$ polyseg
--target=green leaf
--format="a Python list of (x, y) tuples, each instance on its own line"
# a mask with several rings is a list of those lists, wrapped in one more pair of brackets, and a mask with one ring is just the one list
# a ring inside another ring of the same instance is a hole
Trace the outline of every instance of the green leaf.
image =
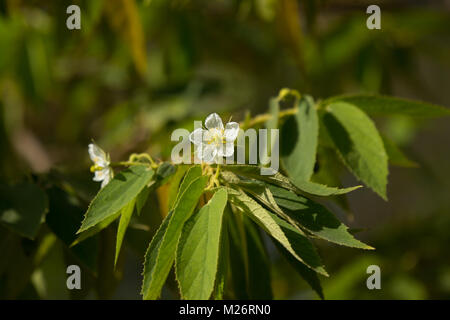
[(114, 266), (116, 266), (120, 251), (125, 233), (130, 221), (136, 202), (136, 197), (121, 209), (121, 214), (117, 233), (116, 248), (115, 255)]
[(289, 179), (278, 172), (274, 171), (272, 175), (261, 175), (261, 167), (253, 165), (227, 165), (223, 167), (224, 172), (229, 171), (238, 175), (254, 179), (268, 182), (296, 192), (300, 191)]
[[(361, 187), (362, 186), (358, 186), (340, 189), (335, 187), (330, 187), (310, 181), (297, 181), (297, 185), (294, 185), (289, 179), (278, 172), (273, 171), (273, 175), (260, 175), (260, 167), (248, 165), (227, 165), (223, 170), (227, 170), (239, 175), (254, 179), (268, 182), (294, 192), (298, 194), (303, 192), (306, 193), (319, 196), (325, 196), (345, 194)], [(231, 179), (235, 180), (235, 177), (224, 174), (222, 176), (226, 179), (232, 178)], [(236, 182), (230, 181), (232, 183)]]
[(171, 179), (169, 185), (168, 197), (168, 201), (169, 209), (173, 209), (172, 208), (176, 200), (177, 195), (180, 184), (186, 172), (189, 168), (189, 166), (185, 165), (178, 165), (175, 173)]
[[(242, 190), (243, 190), (250, 194), (259, 201), (274, 212), (275, 213), (282, 215), (284, 215), (283, 211), (279, 207), (274, 198), (270, 190), (268, 189), (266, 184), (260, 185), (255, 185), (257, 184), (253, 185), (247, 185), (241, 186)], [(288, 192), (290, 191), (285, 190)]]
[(318, 141), (319, 123), (316, 108), (313, 99), (309, 96), (304, 96), (298, 103), (298, 111), (296, 115), (287, 119), (282, 128), (281, 133), (281, 153), (283, 166), (294, 184), (298, 181), (309, 181), (313, 173), (316, 160), (316, 154)]
[(321, 104), (326, 106), (332, 103), (343, 102), (351, 104), (359, 108), (365, 112), (372, 115), (389, 115), (398, 114), (419, 117), (437, 117), (450, 115), (450, 109), (428, 103), (418, 101), (414, 101), (400, 98), (376, 95), (345, 95), (329, 98)]
[(121, 211), (119, 211), (114, 214), (110, 216), (100, 222), (94, 226), (81, 233), (70, 245), (70, 247), (72, 247), (91, 237), (95, 235), (107, 227), (118, 218), (120, 217)]
[(409, 159), (403, 152), (393, 141), (386, 137), (387, 136), (381, 135), (388, 158), (390, 164), (393, 165), (401, 167), (407, 167), (411, 168), (414, 167), (418, 167), (417, 163)]
[(288, 210), (289, 215), (299, 223), (301, 227), (305, 229), (320, 238), (341, 245), (352, 247), (366, 249), (374, 249), (354, 238), (352, 234), (348, 231), (348, 227), (339, 221), (327, 208), (304, 197), (295, 194), (287, 190), (274, 186), (269, 186), (274, 198), (278, 205)]
[[(242, 189), (250, 194), (264, 205), (282, 218), (286, 220), (292, 225), (300, 224), (300, 226), (319, 237), (332, 242), (347, 246), (368, 249), (374, 249), (353, 238), (351, 234), (347, 232), (347, 227), (343, 224), (330, 212), (324, 207), (302, 196), (296, 194), (288, 190), (272, 185), (256, 185), (254, 184), (241, 186)], [(288, 210), (282, 210), (280, 206)]]
[[(184, 224), (190, 218), (205, 187), (209, 178), (208, 176), (201, 176), (194, 180), (184, 188), (177, 201), (171, 214), (164, 220), (163, 224), (167, 222), (167, 227), (160, 228), (155, 236), (152, 240), (145, 256), (144, 271), (144, 277), (142, 291), (143, 299), (155, 299), (159, 297), (163, 285), (174, 261), (176, 249), (182, 230)], [(161, 236), (160, 232), (164, 232)]]
[(184, 178), (179, 188), (175, 204), (179, 197), (194, 180), (201, 176), (202, 176), (202, 171), (200, 166), (197, 165), (190, 168), (189, 169), (184, 177)]
[(386, 200), (386, 190), (388, 170), (388, 166), (387, 157), (382, 140), (373, 122), (363, 111), (348, 103), (339, 102), (327, 105), (327, 111), (323, 116), (323, 121), (332, 140), (339, 154), (348, 168), (363, 182)]
[(23, 183), (12, 186), (0, 185), (0, 222), (21, 235), (33, 239), (37, 234), (40, 226), (48, 209), (48, 200), (45, 192), (36, 185), (31, 183)]
[(80, 228), (77, 233), (82, 232), (94, 226), (118, 212), (126, 205), (137, 196), (150, 181), (154, 175), (154, 171), (145, 166), (137, 165), (124, 170), (118, 174), (103, 188), (99, 192), (90, 205)]
[(144, 296), (144, 300), (148, 291), (153, 280), (153, 275), (154, 275), (158, 257), (160, 253), (160, 248), (164, 237), (167, 230), (168, 225), (173, 215), (173, 211), (170, 211), (159, 227), (155, 234), (150, 242), (149, 246), (145, 254), (145, 258), (143, 275), (144, 277), (141, 292)]
[(163, 162), (163, 163), (159, 165), (156, 171), (156, 178), (161, 181), (162, 184), (171, 176), (176, 172), (176, 167), (173, 165), (167, 162)]
[(182, 298), (192, 300), (204, 300), (209, 299), (213, 291), (218, 265), (223, 213), (227, 202), (227, 192), (225, 188), (220, 188), (215, 193), (208, 203), (204, 206), (186, 222), (178, 244), (176, 263), (176, 274), (179, 285)]
[(360, 185), (351, 187), (344, 188), (330, 187), (329, 186), (310, 181), (297, 181), (295, 186), (302, 191), (309, 194), (319, 196), (323, 196), (340, 195), (348, 193), (357, 189), (361, 187)]
[(273, 220), (277, 223), (284, 233), (291, 244), (292, 247), (297, 254), (297, 255), (302, 257), (302, 260), (296, 259), (316, 272), (328, 277), (329, 276), (324, 267), (318, 254), (316, 250), (305, 234), (294, 227), (284, 220), (273, 214), (269, 213)]
[(270, 213), (254, 200), (241, 191), (228, 188), (229, 199), (234, 205), (242, 210), (269, 234), (278, 241), (298, 260), (317, 272), (327, 276), (328, 275), (325, 270), (316, 251), (305, 235), (286, 222), (275, 215)]
[(217, 300), (223, 300), (225, 292), (227, 288), (229, 281), (229, 272), (230, 268), (229, 265), (231, 264), (230, 259), (229, 235), (228, 225), (227, 221), (232, 213), (229, 205), (226, 205), (224, 211), (222, 221), (222, 226), (220, 243), (219, 254), (219, 258), (215, 283), (214, 288), (212, 295), (212, 299)]
[(139, 194), (136, 199), (136, 210), (138, 215), (140, 215), (150, 193), (151, 192), (158, 188), (162, 185), (168, 182), (171, 177), (176, 171), (176, 167), (169, 163), (163, 162), (157, 169), (155, 175), (155, 180), (151, 181)]
[(141, 192), (140, 192), (136, 198), (136, 211), (138, 216), (140, 215), (143, 208), (144, 207), (149, 195), (151, 190), (153, 190), (154, 187), (156, 183), (155, 181), (151, 181), (149, 186), (144, 187)]
[(289, 215), (285, 214), (281, 208), (279, 207), (274, 198), (271, 191), (269, 189), (266, 184), (263, 183), (259, 184), (248, 184), (241, 186), (241, 189), (252, 196), (255, 199), (271, 210), (282, 218), (286, 220), (291, 224), (297, 227), (295, 222)]

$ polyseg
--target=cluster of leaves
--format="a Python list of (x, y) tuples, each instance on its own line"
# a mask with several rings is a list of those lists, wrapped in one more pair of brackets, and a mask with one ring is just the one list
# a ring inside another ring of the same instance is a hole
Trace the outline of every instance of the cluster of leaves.
[[(282, 173), (274, 171), (272, 175), (261, 175), (259, 165), (175, 165), (164, 161), (156, 165), (143, 162), (123, 170), (97, 194), (91, 203), (80, 228), (78, 242), (98, 232), (119, 218), (116, 245), (116, 262), (131, 217), (134, 211), (139, 215), (149, 194), (168, 183), (168, 212), (152, 239), (145, 254), (142, 293), (144, 299), (157, 299), (173, 266), (181, 295), (183, 299), (207, 299), (212, 296), (217, 299), (226, 297), (271, 298), (270, 271), (264, 238), (260, 231), (264, 231), (279, 250), (318, 294), (323, 297), (318, 274), (329, 276), (311, 240), (315, 238), (354, 248), (374, 249), (353, 237), (348, 228), (332, 212), (313, 198), (340, 195), (356, 190), (359, 186), (344, 188), (327, 186), (312, 180), (318, 148), (333, 148), (350, 171), (361, 181), (385, 200), (389, 154), (405, 156), (397, 149), (395, 154), (390, 152), (371, 119), (365, 113), (398, 113), (425, 116), (436, 116), (449, 114), (448, 110), (439, 106), (393, 98), (373, 96), (340, 96), (317, 102), (308, 96), (301, 97), (297, 92), (284, 89), (271, 102), (271, 114), (244, 121), (243, 127), (256, 126), (263, 122), (267, 128), (281, 127), (281, 139), (289, 138), (288, 148), (282, 148)], [(284, 110), (278, 108), (289, 104), (294, 107)]]

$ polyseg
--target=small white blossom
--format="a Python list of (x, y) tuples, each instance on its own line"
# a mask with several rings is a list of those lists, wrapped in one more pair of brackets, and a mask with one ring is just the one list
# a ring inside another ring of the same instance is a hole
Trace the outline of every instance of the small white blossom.
[(98, 182), (102, 181), (101, 188), (107, 185), (113, 177), (113, 171), (110, 165), (110, 160), (109, 155), (105, 153), (102, 149), (95, 144), (93, 143), (88, 145), (88, 149), (89, 155), (91, 159), (94, 163), (94, 169), (95, 175), (93, 180)]
[(201, 128), (196, 129), (190, 134), (189, 139), (196, 147), (197, 157), (201, 160), (208, 163), (217, 162), (219, 158), (232, 156), (234, 152), (234, 144), (239, 132), (239, 124), (235, 122), (228, 122), (224, 128), (222, 120), (218, 114), (214, 113), (206, 117), (205, 124), (206, 130)]

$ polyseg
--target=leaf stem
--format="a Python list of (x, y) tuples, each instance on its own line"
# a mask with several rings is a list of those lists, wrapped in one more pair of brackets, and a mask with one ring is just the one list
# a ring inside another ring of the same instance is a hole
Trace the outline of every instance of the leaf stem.
[[(110, 163), (110, 166), (114, 167), (115, 166), (125, 166), (142, 165), (147, 165), (147, 164), (143, 162), (127, 161), (122, 161), (118, 162), (114, 162)], [(150, 165), (153, 167), (154, 165), (157, 166), (154, 162)]]
[[(256, 125), (264, 123), (269, 120), (273, 117), (271, 114), (267, 113), (266, 114), (262, 114), (257, 116), (246, 123), (241, 123), (241, 127), (243, 130), (256, 126)], [(297, 107), (293, 107), (293, 108), (286, 109), (279, 112), (278, 119), (279, 119), (292, 115), (296, 114), (298, 109)]]
[(218, 163), (216, 170), (216, 171), (213, 177), (212, 177), (208, 186), (206, 189), (208, 190), (214, 187), (214, 185), (219, 186), (220, 186), (219, 178), (220, 170), (220, 166)]
[(218, 164), (217, 167), (216, 172), (214, 178), (215, 181), (218, 181), (218, 179), (220, 171), (221, 166)]

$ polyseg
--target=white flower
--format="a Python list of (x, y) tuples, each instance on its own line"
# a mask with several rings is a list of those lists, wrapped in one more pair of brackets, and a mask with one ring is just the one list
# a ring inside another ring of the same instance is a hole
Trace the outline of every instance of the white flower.
[(196, 147), (197, 157), (207, 163), (217, 162), (219, 158), (232, 156), (234, 151), (234, 144), (239, 132), (239, 124), (235, 122), (228, 122), (224, 128), (222, 120), (218, 114), (214, 113), (206, 117), (205, 124), (206, 130), (201, 128), (196, 129), (190, 134), (189, 139)]
[(88, 145), (88, 149), (89, 155), (91, 159), (94, 163), (93, 169), (95, 173), (93, 180), (98, 182), (102, 181), (101, 188), (107, 185), (113, 177), (113, 171), (110, 166), (110, 160), (109, 155), (105, 153), (102, 149), (95, 144), (93, 143)]

